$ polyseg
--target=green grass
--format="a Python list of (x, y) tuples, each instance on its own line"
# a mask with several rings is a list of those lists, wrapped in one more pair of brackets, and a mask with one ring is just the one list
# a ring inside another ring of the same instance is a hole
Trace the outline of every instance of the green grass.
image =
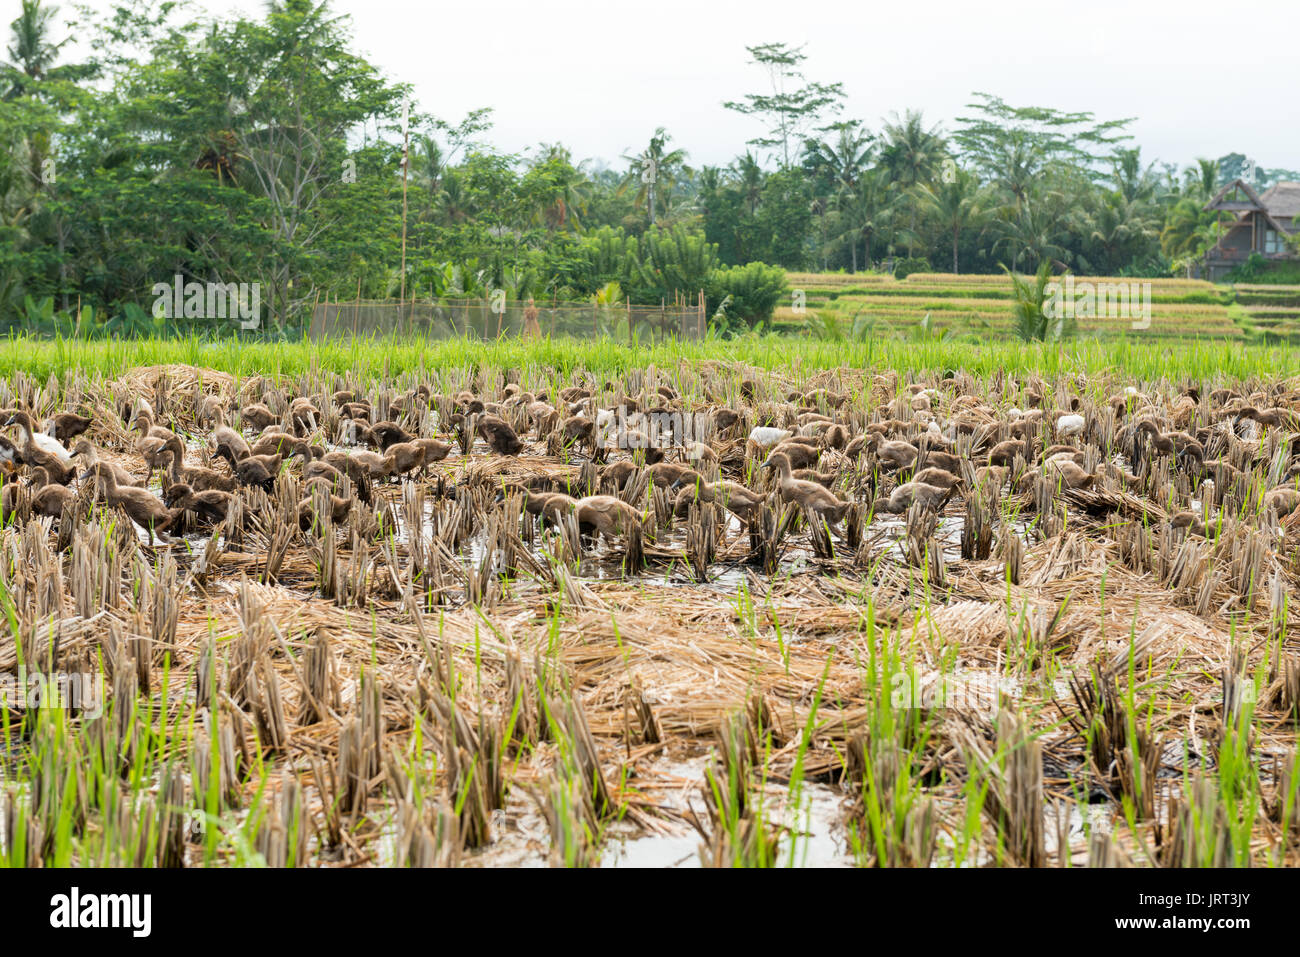
[(979, 376), (995, 372), (1052, 374), (1119, 372), (1139, 379), (1188, 378), (1203, 381), (1227, 378), (1274, 377), (1300, 374), (1300, 353), (1293, 349), (1218, 340), (1154, 341), (1137, 336), (1106, 339), (1078, 339), (1058, 346), (999, 339), (986, 344), (952, 341), (819, 341), (770, 335), (725, 340), (629, 345), (608, 339), (500, 340), (348, 339), (325, 343), (276, 343), (189, 339), (72, 341), (14, 338), (0, 352), (0, 376), (9, 377), (19, 371), (39, 381), (78, 372), (116, 376), (133, 367), (169, 364), (202, 366), (241, 377), (251, 375), (294, 375), (313, 370), (387, 377), (432, 370), (477, 367), (546, 369), (564, 377), (579, 369), (603, 376), (650, 364), (669, 369), (684, 361), (735, 361), (795, 375), (833, 368), (912, 371), (959, 370)]

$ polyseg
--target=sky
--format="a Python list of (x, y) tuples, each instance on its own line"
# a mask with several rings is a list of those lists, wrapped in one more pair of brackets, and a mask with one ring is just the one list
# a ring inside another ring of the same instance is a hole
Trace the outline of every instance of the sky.
[[(1097, 0), (1078, 5), (1019, 0), (915, 0), (888, 4), (697, 0), (548, 0), (439, 3), (432, 0), (333, 0), (334, 11), (349, 15), (356, 48), (394, 80), (412, 84), (419, 108), (453, 122), (475, 107), (493, 107), (495, 126), (484, 138), (509, 153), (530, 150), (542, 142), (563, 142), (577, 159), (592, 158), (620, 166), (623, 153), (641, 150), (657, 126), (664, 126), (694, 166), (728, 164), (763, 127), (758, 120), (726, 110), (721, 103), (768, 89), (766, 75), (750, 62), (745, 46), (778, 41), (805, 46), (807, 79), (845, 85), (845, 113), (877, 131), (890, 113), (911, 108), (949, 129), (978, 90), (998, 95), (1011, 104), (1093, 112), (1100, 119), (1136, 117), (1131, 129), (1145, 159), (1187, 165), (1197, 158), (1242, 151), (1263, 167), (1300, 170), (1300, 1), (1260, 0), (1243, 9), (1203, 0)], [(246, 0), (204, 0), (202, 7), (216, 17), (261, 12), (263, 4)], [(0, 0), (0, 10), (17, 12), (17, 0)]]

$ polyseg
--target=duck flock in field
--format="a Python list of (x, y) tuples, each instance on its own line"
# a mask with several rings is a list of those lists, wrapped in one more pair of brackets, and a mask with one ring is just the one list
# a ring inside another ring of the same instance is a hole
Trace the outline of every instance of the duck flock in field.
[(890, 514), (934, 532), (924, 517), (984, 501), (1033, 513), (1059, 498), (1077, 507), (1132, 514), (1133, 508), (1182, 535), (1212, 537), (1225, 518), (1276, 528), (1299, 512), (1300, 388), (1292, 381), (1230, 387), (1115, 386), (1114, 380), (1063, 377), (1051, 383), (1035, 377), (877, 374), (840, 370), (797, 384), (775, 375), (706, 364), (675, 375), (641, 369), (609, 382), (581, 372), (561, 386), (514, 372), (461, 374), (459, 391), (408, 378), (401, 387), (326, 377), (167, 386), (165, 375), (148, 386), (101, 383), (101, 397), (86, 387), (75, 407), (60, 408), (60, 389), (0, 388), (0, 457), (4, 518), (39, 516), (76, 523), (96, 509), (120, 509), (152, 544), (249, 518), (262, 494), (295, 496), (298, 528), (307, 531), (327, 513), (336, 527), (379, 512), (413, 483), (435, 496), (455, 498), (472, 480), (496, 493), (473, 498), (484, 511), (511, 497), (545, 527), (575, 522), (585, 548), (603, 540), (616, 549), (634, 534), (655, 541), (697, 524), (701, 507), (755, 534), (764, 513), (787, 514), (854, 544), (871, 524)]

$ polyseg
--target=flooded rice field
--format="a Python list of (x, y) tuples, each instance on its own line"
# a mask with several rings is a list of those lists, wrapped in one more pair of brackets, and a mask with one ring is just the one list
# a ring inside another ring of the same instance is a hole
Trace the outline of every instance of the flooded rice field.
[[(12, 864), (358, 866), (1186, 866), (1296, 863), (1300, 673), (1293, 598), (1300, 575), (1296, 382), (1179, 383), (829, 372), (799, 377), (705, 362), (672, 370), (636, 369), (615, 382), (542, 370), (445, 369), (378, 383), (327, 375), (243, 380), (182, 365), (132, 370), (116, 380), (3, 381), (0, 692), (0, 850)], [(704, 424), (627, 442), (654, 415)]]

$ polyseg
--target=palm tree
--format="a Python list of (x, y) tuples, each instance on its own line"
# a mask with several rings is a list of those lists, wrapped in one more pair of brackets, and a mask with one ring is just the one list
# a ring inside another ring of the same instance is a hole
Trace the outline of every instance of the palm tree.
[(855, 190), (845, 196), (844, 215), (849, 226), (844, 235), (849, 243), (852, 262), (852, 271), (856, 272), (858, 267), (857, 252), (857, 243), (860, 238), (864, 246), (863, 267), (869, 267), (872, 238), (881, 229), (891, 225), (894, 205), (889, 195), (887, 177), (883, 170), (868, 170), (860, 176)]
[(66, 38), (58, 43), (50, 43), (51, 22), (57, 12), (58, 7), (44, 7), (39, 0), (22, 0), (20, 16), (11, 23), (13, 42), (6, 50), (11, 62), (3, 64), (9, 86), (3, 98), (9, 100), (22, 96), (32, 86), (49, 76), (59, 51), (71, 38)]
[(913, 191), (915, 187), (930, 183), (946, 154), (944, 142), (938, 125), (926, 129), (921, 111), (907, 110), (901, 119), (895, 112), (884, 128), (885, 146), (881, 155), (881, 165), (887, 171), (890, 182), (900, 188), (908, 199), (910, 210), (908, 245), (908, 257), (912, 255), (917, 211)]
[(1102, 194), (1091, 213), (1089, 238), (1100, 246), (1106, 259), (1100, 270), (1103, 274), (1111, 274), (1128, 262), (1132, 262), (1140, 250), (1135, 248), (1150, 241), (1156, 235), (1151, 205), (1138, 198), (1127, 196), (1124, 190)]
[(742, 156), (736, 158), (731, 167), (741, 191), (750, 217), (755, 215), (760, 198), (765, 179), (765, 173), (752, 153), (748, 151)]
[(417, 221), (428, 221), (442, 205), (444, 193), (444, 157), (441, 147), (433, 137), (426, 134), (417, 134), (412, 140), (410, 151), (410, 185), (412, 193), (423, 199), (423, 205), (417, 216)]
[(834, 126), (837, 136), (832, 140), (819, 141), (809, 140), (806, 152), (805, 166), (823, 175), (832, 182), (852, 189), (870, 166), (874, 147), (874, 137), (861, 129), (857, 120)]
[(571, 150), (561, 144), (542, 144), (533, 164), (533, 169), (548, 167), (549, 182), (545, 202), (539, 213), (544, 224), (549, 230), (564, 229), (571, 225), (576, 229), (581, 230), (581, 215), (585, 213), (589, 197), (590, 182), (583, 167), (586, 163), (575, 165), (572, 160)]
[(629, 161), (631, 166), (620, 187), (620, 195), (630, 186), (635, 185), (634, 204), (647, 208), (650, 226), (655, 226), (658, 206), (671, 192), (680, 174), (691, 172), (685, 162), (688, 155), (686, 151), (679, 149), (668, 151), (667, 144), (672, 140), (663, 127), (658, 127), (644, 152), (634, 155), (624, 154), (624, 159)]
[[(861, 130), (857, 120), (835, 125), (836, 138), (824, 140), (808, 140), (805, 145), (804, 168), (811, 176), (816, 194), (813, 204), (813, 212), (818, 216), (822, 235), (822, 251), (824, 257), (827, 250), (827, 215), (833, 211), (843, 216), (851, 208), (859, 182), (870, 167), (873, 145), (873, 136)], [(853, 272), (856, 272), (856, 238), (852, 243)]]
[(1061, 261), (1070, 254), (1057, 240), (1061, 235), (1062, 216), (1060, 206), (1064, 198), (1058, 194), (1046, 193), (1041, 196), (1028, 196), (1018, 208), (1013, 206), (1004, 207), (996, 225), (1001, 235), (994, 246), (994, 251), (1005, 245), (1013, 250), (1012, 269), (1018, 269), (1021, 256), (1026, 256), (1036, 267), (1054, 260)]
[(981, 206), (979, 184), (975, 174), (955, 167), (951, 177), (941, 177), (941, 183), (920, 186), (920, 191), (927, 208), (950, 234), (952, 247), (952, 273), (959, 273), (959, 241), (962, 231), (982, 224), (987, 216)]
[(1141, 164), (1139, 148), (1118, 150), (1112, 161), (1112, 178), (1118, 191), (1127, 203), (1144, 202), (1153, 198), (1157, 185), (1152, 164), (1144, 169)]
[(1013, 290), (1013, 312), (1016, 335), (1024, 341), (1058, 341), (1074, 334), (1077, 328), (1077, 321), (1072, 314), (1053, 315), (1047, 307), (1048, 298), (1046, 289), (1051, 279), (1051, 263), (1045, 259), (1039, 266), (1031, 283), (1012, 271), (1003, 267), (1011, 279)]
[(1197, 158), (1195, 167), (1190, 168), (1187, 172), (1187, 185), (1184, 191), (1207, 202), (1212, 198), (1218, 188), (1219, 182), (1219, 167), (1217, 159)]

